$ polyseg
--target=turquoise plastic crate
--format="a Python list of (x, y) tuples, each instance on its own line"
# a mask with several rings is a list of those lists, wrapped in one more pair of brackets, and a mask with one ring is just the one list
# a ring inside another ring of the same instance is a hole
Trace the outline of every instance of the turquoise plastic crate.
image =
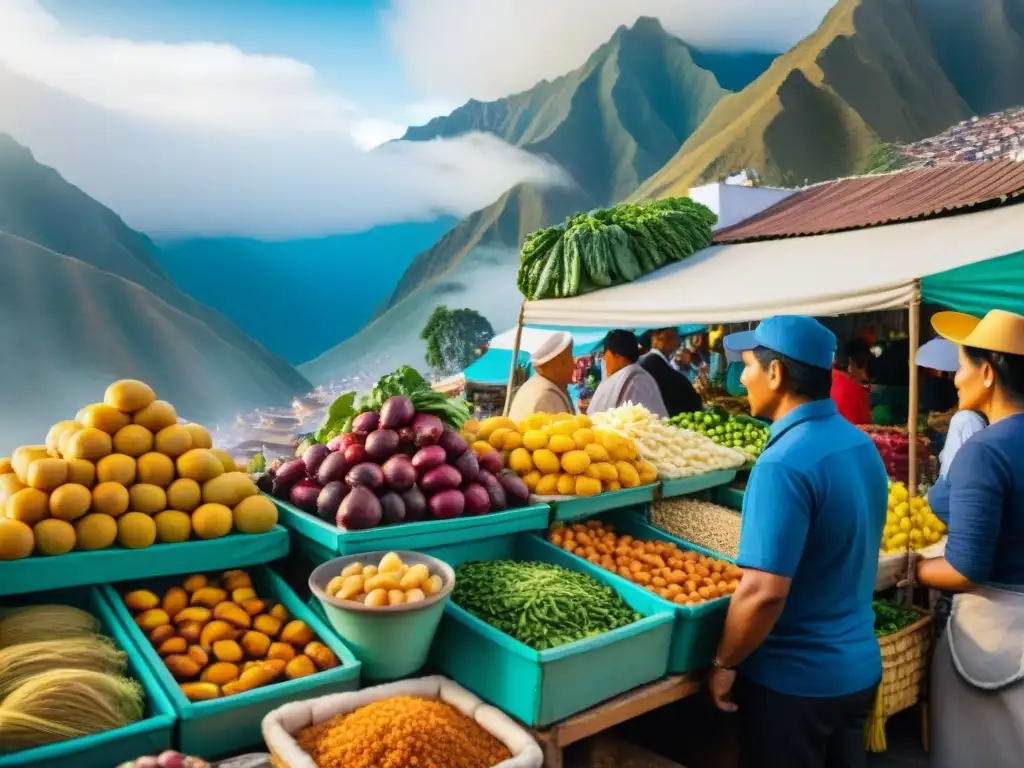
[(150, 578), (187, 572), (200, 562), (204, 568), (215, 570), (243, 567), (270, 562), (287, 555), (289, 548), (288, 532), (280, 524), (265, 534), (233, 534), (219, 539), (191, 541), (173, 544), (159, 544), (143, 549), (127, 549), (116, 547), (104, 550), (75, 552), (51, 557), (36, 555), (20, 560), (0, 562), (0, 595), (20, 594), (133, 579)]
[(691, 477), (672, 480), (664, 480), (660, 482), (660, 498), (666, 498), (675, 497), (697, 493), (708, 489), (726, 485), (734, 481), (738, 470), (733, 469), (707, 473)]
[[(434, 642), (430, 659), (433, 666), (491, 703), (530, 726), (543, 727), (577, 714), (617, 695), (665, 676), (674, 617), (650, 593), (627, 582), (624, 586), (603, 572), (591, 574), (599, 581), (615, 589), (631, 607), (645, 615), (642, 620), (605, 634), (539, 652), (502, 633), (449, 601)], [(428, 553), (454, 566), (470, 560), (514, 559), (543, 561), (580, 571), (579, 560), (548, 544), (536, 534), (520, 534), (479, 542), (474, 546), (456, 545), (434, 549)]]
[(607, 511), (626, 508), (650, 503), (654, 498), (659, 484), (655, 483), (629, 489), (607, 492), (589, 497), (539, 497), (539, 499), (550, 504), (553, 520), (575, 521), (591, 517)]
[(176, 717), (172, 705), (120, 621), (102, 597), (98, 588), (36, 594), (13, 601), (5, 601), (5, 606), (64, 604), (87, 610), (99, 620), (104, 634), (111, 638), (128, 656), (128, 676), (140, 683), (145, 693), (145, 718), (128, 726), (103, 733), (11, 753), (0, 753), (0, 768), (26, 767), (37, 768), (107, 768), (146, 755), (154, 755), (171, 748)]
[[(657, 604), (659, 610), (672, 611), (675, 617), (669, 662), (669, 673), (684, 674), (705, 668), (711, 665), (721, 636), (731, 597), (723, 597), (694, 606), (676, 604), (644, 590)], [(674, 542), (681, 547), (723, 560), (734, 563), (732, 558), (713, 552), (674, 536), (645, 522), (641, 513), (629, 509), (604, 515), (600, 519), (613, 523), (617, 533), (630, 535), (643, 540), (657, 539)], [(565, 554), (577, 562), (577, 569), (582, 569), (592, 575), (603, 574), (615, 582), (617, 588), (626, 585), (634, 586), (632, 582), (574, 555)]]
[(314, 542), (335, 556), (382, 550), (410, 550), (417, 551), (427, 548), (546, 528), (549, 522), (550, 510), (547, 504), (538, 504), (484, 515), (459, 517), (447, 520), (430, 520), (349, 532), (300, 510), (286, 502), (272, 498), (279, 510), (281, 521), (299, 537)]
[(742, 511), (743, 502), (745, 493), (744, 489), (737, 488), (730, 486), (727, 486), (716, 489), (715, 495), (717, 503), (737, 511)]
[(134, 589), (150, 589), (161, 593), (169, 587), (180, 583), (180, 578), (143, 581), (120, 585), (118, 591), (109, 585), (103, 585), (103, 595), (169, 699), (178, 716), (176, 748), (186, 754), (200, 755), (207, 759), (228, 756), (262, 744), (261, 723), (264, 715), (288, 702), (359, 689), (361, 664), (338, 637), (287, 585), (283, 579), (264, 565), (247, 569), (259, 596), (282, 603), (293, 617), (306, 622), (315, 633), (337, 656), (341, 663), (338, 667), (303, 678), (281, 682), (248, 692), (204, 702), (189, 702), (143, 632), (137, 627), (121, 596)]

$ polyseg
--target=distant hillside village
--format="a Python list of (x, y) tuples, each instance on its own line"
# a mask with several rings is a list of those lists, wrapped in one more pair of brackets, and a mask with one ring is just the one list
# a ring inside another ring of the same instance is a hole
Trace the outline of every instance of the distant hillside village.
[(923, 167), (954, 162), (984, 161), (998, 159), (1024, 160), (1024, 108), (1015, 108), (1006, 111), (962, 121), (939, 135), (896, 148), (898, 155), (907, 162), (903, 167)]

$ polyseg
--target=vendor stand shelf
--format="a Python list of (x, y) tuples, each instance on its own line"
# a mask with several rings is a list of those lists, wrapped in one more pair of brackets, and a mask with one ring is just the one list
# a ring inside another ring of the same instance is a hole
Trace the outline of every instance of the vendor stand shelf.
[(536, 502), (549, 504), (552, 511), (552, 521), (578, 521), (607, 511), (645, 505), (652, 502), (658, 489), (658, 482), (646, 485), (615, 491), (610, 491), (587, 497), (565, 496), (535, 496), (531, 498)]
[(543, 768), (563, 768), (563, 750), (567, 747), (666, 705), (693, 696), (701, 687), (699, 676), (694, 674), (670, 676), (630, 691), (542, 730), (530, 730), (541, 746), (545, 759)]
[(708, 472), (685, 478), (660, 481), (658, 497), (667, 498), (688, 495), (720, 486), (726, 486), (734, 481), (738, 470), (721, 470), (713, 472)]

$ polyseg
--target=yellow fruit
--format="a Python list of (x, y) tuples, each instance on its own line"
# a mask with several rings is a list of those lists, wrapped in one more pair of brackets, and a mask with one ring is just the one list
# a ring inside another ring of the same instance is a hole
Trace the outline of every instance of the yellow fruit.
[(477, 419), (471, 418), (464, 422), (462, 429), (464, 433), (477, 434), (481, 427), (481, 423)]
[(542, 496), (556, 495), (557, 491), (558, 481), (561, 475), (553, 474), (546, 474), (538, 481), (535, 489), (535, 493)]
[(530, 451), (538, 451), (546, 448), (548, 444), (548, 435), (539, 429), (533, 429), (526, 432), (523, 436), (523, 446)]
[(896, 499), (897, 503), (907, 502), (909, 498), (909, 493), (906, 487), (903, 483), (896, 483), (892, 485), (891, 493)]
[(141, 483), (133, 485), (129, 488), (130, 510), (151, 516), (167, 508), (167, 496), (163, 488), (155, 485)]
[(92, 511), (101, 513), (115, 517), (121, 515), (128, 510), (130, 499), (128, 489), (117, 483), (110, 482), (97, 484), (92, 490)]
[(163, 454), (155, 452), (148, 452), (139, 457), (137, 461), (137, 482), (155, 485), (165, 488), (174, 481), (175, 468), (173, 460)]
[(61, 440), (66, 434), (75, 432), (83, 428), (84, 425), (74, 420), (65, 420), (57, 423), (51, 427), (47, 434), (45, 442), (49, 455), (56, 456), (60, 455)]
[(537, 470), (546, 475), (560, 473), (560, 462), (558, 456), (548, 449), (541, 449), (533, 452), (532, 457), (533, 463)]
[(65, 459), (75, 458), (96, 461), (111, 453), (113, 449), (111, 436), (107, 433), (98, 429), (88, 427), (72, 434), (67, 438), (63, 455)]
[(136, 424), (142, 426), (154, 434), (166, 427), (177, 424), (177, 415), (173, 406), (166, 401), (156, 400), (133, 414), (132, 421)]
[(92, 503), (92, 495), (88, 488), (80, 484), (68, 483), (54, 490), (48, 501), (49, 512), (52, 517), (60, 520), (71, 521), (78, 519), (88, 512)]
[(27, 486), (20, 481), (14, 473), (8, 473), (10, 474), (0, 475), (0, 512), (2, 512), (4, 506), (10, 497)]
[(535, 470), (526, 474), (521, 477), (531, 492), (536, 492), (537, 487), (539, 484), (542, 477), (541, 473)]
[(96, 477), (99, 482), (115, 482), (125, 486), (131, 486), (136, 480), (136, 463), (135, 459), (124, 454), (115, 453), (104, 457), (96, 463)]
[(200, 505), (202, 497), (201, 486), (195, 480), (182, 478), (173, 481), (167, 489), (167, 500), (169, 508), (191, 512)]
[(653, 483), (657, 480), (657, 470), (654, 465), (641, 459), (633, 464), (638, 473), (641, 485), (645, 485)]
[(538, 430), (551, 423), (551, 418), (550, 414), (544, 413), (535, 413), (528, 416), (525, 421), (529, 430)]
[(500, 417), (490, 417), (481, 422), (477, 434), (478, 440), (489, 441), (492, 434), (499, 429), (516, 430), (517, 426), (510, 418), (498, 416)]
[(78, 549), (88, 551), (99, 550), (109, 548), (114, 542), (118, 534), (117, 524), (114, 518), (108, 515), (99, 513), (90, 513), (74, 522)]
[(129, 457), (136, 458), (152, 450), (154, 439), (153, 434), (143, 426), (135, 424), (128, 424), (122, 428), (114, 435), (113, 446), (116, 451)]
[(233, 507), (246, 498), (257, 494), (258, 490), (248, 474), (240, 472), (227, 472), (204, 483), (202, 487), (202, 502), (207, 503), (217, 503), (229, 507)]
[(76, 542), (76, 534), (74, 526), (65, 520), (51, 519), (42, 520), (32, 528), (36, 544), (36, 549), (39, 553), (52, 556), (65, 554), (74, 549)]
[(22, 522), (8, 518), (0, 517), (0, 561), (10, 561), (22, 559), (30, 556), (34, 550), (35, 542), (32, 528)]
[(610, 492), (617, 491), (622, 489), (622, 485), (617, 481), (611, 481), (603, 483), (605, 490)]
[(615, 466), (609, 462), (598, 462), (591, 466), (596, 466), (600, 474), (600, 478), (604, 483), (617, 482), (619, 479), (619, 473)]
[(588, 428), (578, 428), (573, 432), (572, 437), (578, 450), (584, 450), (587, 446), (595, 443), (595, 436), (592, 430)]
[(204, 427), (198, 424), (192, 423), (188, 423), (182, 426), (188, 431), (192, 438), (191, 447), (196, 448), (213, 448), (213, 443), (212, 438), (208, 430)]
[(586, 476), (577, 476), (575, 484), (575, 495), (580, 496), (594, 496), (602, 493), (602, 485), (600, 481)]
[(567, 474), (563, 474), (558, 477), (557, 486), (557, 493), (560, 495), (573, 495), (575, 492), (575, 476)]
[(0, 475), (8, 474), (12, 474), (14, 471), (9, 457), (0, 458)]
[(890, 548), (898, 548), (905, 547), (908, 542), (908, 534), (904, 532), (900, 532), (891, 537), (889, 541)]
[(146, 548), (154, 544), (157, 531), (155, 521), (149, 516), (141, 512), (134, 511), (124, 514), (116, 520), (118, 529), (117, 540), (123, 547), (130, 549), (139, 549)]
[(8, 500), (5, 507), (5, 513), (7, 517), (24, 523), (29, 526), (33, 526), (48, 516), (49, 510), (49, 496), (44, 492), (35, 488), (26, 487), (13, 494)]
[(555, 433), (551, 436), (548, 443), (548, 449), (556, 454), (561, 454), (575, 450), (575, 443), (570, 436)]
[(508, 467), (518, 474), (522, 476), (534, 471), (535, 467), (529, 451), (524, 448), (516, 448), (509, 453), (508, 462)]
[(517, 431), (511, 430), (504, 434), (503, 444), (502, 446), (505, 451), (510, 451), (519, 448), (523, 445), (523, 436)]
[(63, 459), (55, 458), (36, 459), (29, 465), (27, 475), (27, 484), (31, 487), (47, 492), (51, 492), (66, 482), (67, 478), (67, 464)]
[(192, 527), (191, 518), (188, 513), (177, 510), (164, 510), (153, 517), (156, 528), (156, 534), (159, 541), (165, 543), (180, 543), (190, 539)]
[(901, 531), (905, 532), (909, 532), (912, 526), (910, 518), (904, 517), (900, 519), (899, 526)]
[(84, 407), (77, 414), (75, 420), (81, 424), (83, 428), (93, 428), (98, 429), (111, 436), (131, 422), (130, 416), (105, 403), (95, 403)]
[(238, 468), (233, 458), (225, 451), (218, 448), (211, 448), (210, 450), (218, 459), (221, 462), (224, 472), (231, 472), (238, 471)]
[(500, 451), (504, 443), (504, 436), (512, 430), (505, 428), (498, 428), (491, 433), (488, 439), (489, 444)]
[(192, 447), (192, 440), (191, 433), (181, 425), (173, 424), (162, 429), (155, 435), (154, 450), (172, 458), (177, 458), (189, 451)]
[(179, 478), (193, 479), (200, 483), (204, 483), (224, 473), (225, 469), (218, 456), (209, 449), (192, 449), (180, 456), (176, 463)]
[(592, 462), (585, 452), (581, 450), (572, 450), (562, 455), (561, 460), (561, 467), (567, 474), (574, 475), (583, 475)]
[(153, 390), (143, 382), (131, 379), (117, 380), (106, 389), (103, 402), (124, 413), (133, 413), (144, 408), (156, 400), (156, 396)]
[(578, 429), (585, 429), (593, 427), (593, 423), (589, 416), (582, 414), (574, 416), (574, 421)]
[(478, 457), (481, 457), (496, 450), (488, 443), (479, 440), (472, 443), (471, 448)]
[(233, 523), (232, 510), (221, 504), (202, 504), (192, 514), (192, 525), (195, 535), (202, 539), (211, 539), (223, 537), (230, 533)]
[(67, 483), (71, 483), (81, 485), (87, 488), (92, 488), (96, 481), (95, 479), (96, 473), (95, 465), (91, 462), (83, 459), (65, 459), (68, 466), (67, 477)]
[(252, 495), (237, 503), (232, 512), (235, 530), (241, 533), (250, 534), (259, 534), (268, 532), (275, 526), (278, 520), (278, 513), (275, 504), (265, 496), (257, 495)]
[(639, 476), (636, 470), (632, 465), (625, 461), (619, 461), (615, 463), (615, 468), (618, 474), (618, 482), (625, 488), (632, 488), (638, 486), (640, 482)]
[(48, 458), (49, 455), (45, 446), (40, 446), (25, 446), (16, 448), (13, 452), (11, 457), (12, 467), (19, 480), (26, 485), (28, 484), (28, 469), (31, 463), (39, 459)]
[(517, 424), (516, 429), (521, 435), (525, 435), (526, 432), (530, 429), (528, 425), (526, 420), (524, 419)]
[(568, 419), (563, 421), (555, 422), (552, 426), (552, 434), (571, 438), (577, 428), (574, 419)]

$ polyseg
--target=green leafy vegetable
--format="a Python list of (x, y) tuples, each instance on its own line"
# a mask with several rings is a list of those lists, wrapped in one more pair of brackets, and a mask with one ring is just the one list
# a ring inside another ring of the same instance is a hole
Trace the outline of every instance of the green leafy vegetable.
[(316, 442), (325, 443), (342, 432), (345, 424), (356, 415), (354, 407), (356, 396), (356, 392), (346, 392), (339, 396), (330, 406), (324, 423), (315, 435)]
[(266, 471), (266, 462), (265, 455), (261, 452), (254, 455), (250, 460), (247, 467), (248, 474), (258, 474)]
[(875, 616), (875, 637), (882, 637), (896, 633), (912, 625), (921, 618), (921, 614), (913, 608), (909, 606), (882, 599), (873, 601), (872, 606)]

